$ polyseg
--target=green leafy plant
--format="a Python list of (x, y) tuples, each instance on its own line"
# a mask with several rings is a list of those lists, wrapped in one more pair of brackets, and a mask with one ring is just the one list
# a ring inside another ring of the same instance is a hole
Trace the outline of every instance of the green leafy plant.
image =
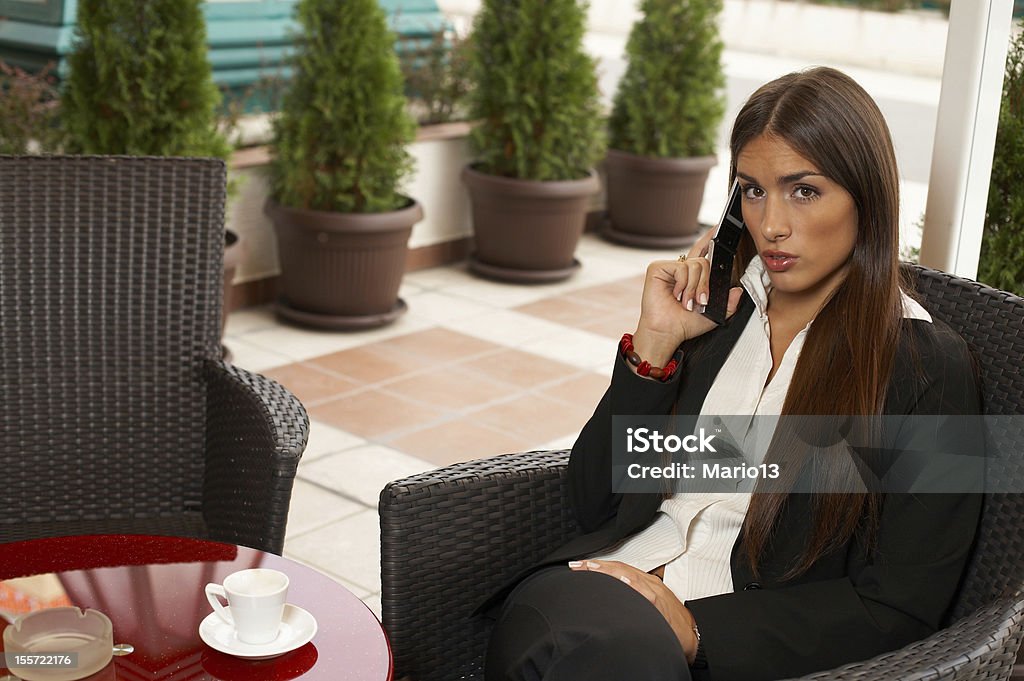
[(1021, 190), (1024, 185), (1024, 33), (1020, 33), (1011, 45), (1007, 59), (1002, 98), (978, 274), (980, 280), (998, 288), (1024, 296), (1024, 194)]
[(721, 93), (725, 82), (721, 61), (722, 45), (717, 24), (723, 0), (643, 0), (640, 6), (643, 15), (633, 26), (626, 47), (628, 66), (617, 90), (609, 123), (609, 146), (614, 149), (643, 156), (671, 158), (713, 155), (716, 131), (724, 114), (725, 102)]
[(217, 109), (220, 99), (207, 58), (206, 33), (200, 0), (79, 0), (74, 52), (69, 57), (70, 72), (62, 102), (71, 151), (82, 153), (176, 156), (208, 156), (226, 158), (231, 149), (217, 127)]
[(48, 65), (38, 73), (30, 73), (0, 61), (0, 154), (25, 154), (33, 151), (46, 152), (58, 151), (63, 146), (63, 135), (59, 125), (60, 101), (54, 78), (51, 74), (52, 65)]
[(281, 106), (282, 97), (289, 81), (285, 73), (285, 66), (276, 60), (277, 55), (268, 53), (261, 44), (257, 49), (259, 63), (256, 80), (247, 83), (219, 84), (218, 88), (221, 95), (219, 114), (221, 118), (221, 130), (226, 125), (236, 123), (246, 116), (263, 114), (278, 111)]
[(892, 13), (901, 11), (905, 9), (936, 9), (942, 11), (947, 17), (949, 13), (951, 0), (811, 0), (816, 4), (836, 5), (857, 7), (862, 9), (882, 11)]
[(218, 127), (234, 148), (241, 148), (257, 144), (263, 144), (266, 140), (266, 134), (262, 129), (262, 125), (257, 124), (255, 135), (247, 129), (248, 124), (256, 120), (257, 116), (280, 110), (282, 97), (288, 83), (287, 79), (278, 72), (268, 72), (261, 75), (256, 81), (242, 87), (221, 85), (219, 89), (222, 97), (217, 113), (218, 119)]
[[(842, 6), (895, 13), (907, 9), (935, 9), (941, 11), (948, 17), (952, 0), (810, 0), (815, 4)], [(805, 0), (794, 0), (800, 2)]]
[(583, 51), (582, 40), (585, 30), (585, 7), (574, 0), (484, 0), (474, 24), (471, 69), (475, 87), (470, 96), (470, 116), (481, 123), (473, 131), (472, 140), (482, 173), (538, 181), (585, 178), (602, 151), (600, 110), (594, 61)]
[[(901, 240), (899, 252), (899, 260), (917, 264), (920, 262), (920, 246), (915, 246)], [(916, 235), (915, 242), (920, 244), (926, 216), (922, 213), (914, 223), (914, 227)]]
[(468, 56), (470, 41), (469, 37), (461, 37), (450, 30), (438, 30), (427, 40), (420, 38), (403, 40), (400, 44), (401, 64), (408, 94), (419, 125), (430, 125), (465, 119), (465, 101), (471, 87)]
[(394, 50), (395, 38), (387, 26), (386, 17), (376, 0), (302, 0), (296, 8), (302, 31), (296, 46), (292, 84), (285, 94), (280, 114), (274, 123), (274, 155), (271, 166), (272, 193), (276, 201), (285, 206), (339, 212), (380, 212), (398, 209), (408, 201), (398, 193), (398, 184), (413, 168), (406, 146), (414, 137), (415, 123), (407, 112), (401, 70)]

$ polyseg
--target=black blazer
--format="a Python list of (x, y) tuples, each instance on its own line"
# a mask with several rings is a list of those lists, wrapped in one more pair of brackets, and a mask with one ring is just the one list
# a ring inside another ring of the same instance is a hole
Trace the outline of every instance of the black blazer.
[[(754, 681), (795, 676), (869, 658), (933, 634), (951, 604), (970, 551), (981, 510), (981, 494), (890, 494), (884, 498), (875, 551), (870, 556), (856, 537), (840, 550), (828, 554), (797, 578), (782, 582), (780, 578), (803, 548), (810, 529), (811, 495), (790, 494), (772, 544), (759, 565), (760, 577), (756, 579), (742, 555), (742, 532), (733, 548), (731, 563), (735, 592), (686, 601), (700, 629), (712, 681)], [(727, 324), (685, 346), (681, 370), (671, 382), (660, 383), (636, 376), (622, 360), (615, 365), (611, 384), (573, 448), (568, 467), (569, 498), (583, 534), (569, 541), (539, 564), (522, 573), (489, 602), (494, 603), (525, 575), (540, 567), (596, 554), (651, 523), (662, 500), (659, 494), (613, 494), (610, 486), (612, 415), (668, 414), (674, 405), (678, 414), (698, 414), (704, 399), (753, 310), (753, 302), (745, 295), (737, 312)], [(904, 319), (904, 332), (886, 402), (886, 414), (980, 414), (979, 394), (973, 364), (964, 341), (943, 323)]]

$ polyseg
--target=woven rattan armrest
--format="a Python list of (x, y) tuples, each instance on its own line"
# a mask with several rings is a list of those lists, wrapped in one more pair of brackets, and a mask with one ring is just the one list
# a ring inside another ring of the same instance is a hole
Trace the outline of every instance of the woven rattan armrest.
[(285, 526), (292, 487), (298, 464), (308, 438), (309, 422), (305, 409), (293, 395), (274, 381), (222, 362), (210, 362), (206, 364), (207, 392), (206, 466), (203, 488), (203, 512), (211, 538), (230, 542), (280, 554), (284, 545)]
[(800, 681), (853, 679), (868, 680), (895, 679), (921, 681), (1009, 678), (1024, 632), (1024, 598), (1018, 595), (999, 599), (926, 639), (912, 643), (899, 650), (883, 654), (869, 660), (850, 664), (839, 668), (800, 677)]
[(381, 493), (382, 614), (395, 657), (396, 679), (409, 675), (417, 681), (470, 677), (479, 671), (486, 635), (486, 624), (468, 615), (519, 570), (537, 561), (577, 531), (565, 499), (566, 450), (512, 454), (450, 466), (390, 483)]

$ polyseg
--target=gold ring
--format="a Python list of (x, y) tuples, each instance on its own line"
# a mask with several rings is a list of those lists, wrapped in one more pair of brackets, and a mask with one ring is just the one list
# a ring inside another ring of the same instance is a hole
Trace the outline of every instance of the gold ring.
[(685, 262), (687, 259), (687, 254), (683, 253), (685, 254), (680, 254), (678, 257), (678, 261), (681, 262)]

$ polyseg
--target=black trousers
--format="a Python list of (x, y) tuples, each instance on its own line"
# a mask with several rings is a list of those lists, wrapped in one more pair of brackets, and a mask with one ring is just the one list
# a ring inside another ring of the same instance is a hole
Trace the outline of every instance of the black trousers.
[(485, 681), (688, 681), (701, 678), (697, 670), (692, 677), (679, 641), (661, 613), (644, 597), (627, 584), (605, 574), (585, 571), (575, 571), (560, 566), (541, 570), (521, 582), (505, 601), (489, 641), (485, 665)]

